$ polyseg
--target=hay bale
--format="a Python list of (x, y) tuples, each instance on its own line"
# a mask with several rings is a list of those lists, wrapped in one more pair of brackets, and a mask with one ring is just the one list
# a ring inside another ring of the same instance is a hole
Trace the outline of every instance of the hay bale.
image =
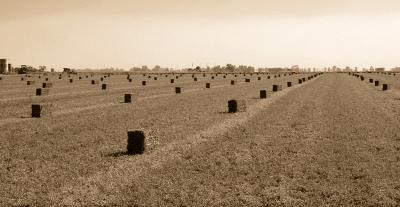
[(266, 99), (267, 97), (267, 91), (265, 90), (260, 90), (260, 99)]
[(102, 88), (101, 86), (102, 90), (106, 90), (107, 88), (107, 84), (102, 84)]
[(206, 83), (206, 88), (210, 88), (210, 83)]
[(375, 86), (379, 86), (379, 81), (376, 80), (375, 82)]
[(145, 136), (143, 131), (128, 131), (127, 134), (128, 134), (127, 145), (127, 154), (131, 155), (138, 154), (143, 154), (145, 150)]
[(372, 83), (374, 82), (373, 79), (369, 79), (369, 82)]
[(174, 83), (174, 79), (172, 79), (171, 78), (170, 83)]
[(133, 82), (132, 81), (131, 77), (130, 79), (128, 79), (129, 82)]
[(364, 76), (360, 76), (360, 80), (363, 81), (364, 81)]
[(91, 84), (94, 85), (95, 84), (99, 84), (99, 80), (91, 80)]
[(305, 82), (306, 80), (306, 78), (302, 78), (302, 81)]
[(382, 84), (382, 90), (385, 91), (389, 89), (389, 85), (387, 84)]
[(42, 84), (42, 88), (50, 88), (54, 85), (53, 84), (49, 82), (45, 82), (43, 83)]
[(40, 118), (41, 116), (42, 106), (39, 104), (32, 104), (31, 107), (32, 108), (31, 115), (34, 118)]
[(267, 79), (270, 79), (272, 77), (268, 76), (267, 75)]
[(124, 94), (124, 103), (131, 103), (132, 101), (132, 94)]
[(105, 79), (102, 77), (101, 76), (100, 81), (103, 81)]
[(229, 100), (228, 103), (228, 113), (245, 112), (246, 110), (246, 101), (244, 100)]
[(31, 85), (35, 84), (35, 81), (27, 81), (27, 85)]
[(224, 75), (223, 77), (225, 80), (226, 76), (226, 75)]
[(146, 85), (146, 81), (142, 81), (142, 86), (145, 86)]
[(73, 83), (73, 79), (69, 79), (69, 83)]
[(49, 94), (49, 89), (45, 88), (37, 88), (36, 91), (36, 96), (47, 95)]
[(247, 83), (251, 82), (249, 81), (251, 80), (246, 78), (245, 81)]
[(258, 77), (259, 82), (261, 79), (261, 77)]
[(235, 85), (235, 81), (233, 80), (231, 80), (231, 85)]
[(196, 78), (195, 76), (194, 81), (197, 81), (197, 77)]
[(59, 76), (59, 79), (62, 79), (62, 76)]
[(22, 81), (26, 80), (22, 77), (21, 76), (21, 81)]
[(49, 81), (49, 78), (45, 78), (45, 81)]
[(292, 86), (292, 82), (287, 82), (287, 87), (291, 87)]
[(181, 92), (181, 87), (175, 87), (175, 92), (176, 94), (180, 94)]
[(283, 90), (282, 89), (282, 85), (273, 85), (273, 90), (271, 91), (275, 92)]
[(214, 76), (212, 76), (211, 79), (214, 79)]
[(298, 79), (298, 84), (302, 84), (303, 80), (302, 82), (302, 79)]
[(157, 80), (157, 77), (154, 77), (154, 80)]

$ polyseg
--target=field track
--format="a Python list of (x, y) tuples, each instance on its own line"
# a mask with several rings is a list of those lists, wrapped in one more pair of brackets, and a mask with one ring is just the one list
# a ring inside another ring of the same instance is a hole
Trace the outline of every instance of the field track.
[[(12, 192), (21, 187), (10, 187), (11, 193), (2, 200), (0, 190), (0, 204), (66, 205), (147, 206), (400, 206), (400, 100), (397, 90), (382, 91), (373, 86), (346, 74), (335, 74), (323, 75), (305, 84), (286, 89), (263, 100), (251, 100), (247, 112), (232, 115), (222, 114), (214, 115), (208, 119), (214, 123), (202, 128), (187, 128), (195, 134), (164, 142), (148, 153), (138, 156), (127, 156), (120, 152), (111, 149), (119, 145), (113, 144), (104, 148), (93, 148), (87, 154), (66, 156), (62, 160), (66, 161), (74, 156), (80, 157), (95, 156), (84, 163), (92, 168), (80, 174), (68, 168), (64, 171), (71, 171), (69, 179), (47, 187), (43, 183), (41, 188), (49, 191), (38, 195), (34, 195), (35, 189), (30, 189), (17, 200)], [(149, 105), (153, 97), (159, 99), (167, 99), (169, 95), (154, 94), (143, 98)], [(105, 163), (101, 165), (88, 164), (101, 152)], [(68, 109), (56, 112), (61, 115), (78, 112), (73, 110), (87, 110), (86, 105), (76, 109)], [(8, 185), (13, 176), (3, 171), (8, 176), (1, 176), (0, 181)], [(223, 87), (215, 89), (215, 94), (223, 95)], [(196, 99), (189, 93), (181, 97)], [(174, 102), (164, 100), (166, 104), (173, 106)], [(28, 126), (42, 126), (39, 122)], [(243, 88), (243, 93), (248, 94), (247, 88)], [(24, 150), (15, 148), (13, 143), (13, 151)], [(49, 180), (56, 183), (57, 178)], [(36, 180), (46, 179), (39, 176)], [(200, 97), (209, 97), (205, 93)], [(198, 122), (191, 120), (192, 125)], [(123, 116), (116, 113), (117, 118)], [(236, 96), (244, 95), (238, 92)], [(71, 148), (71, 154), (76, 152)], [(50, 138), (43, 138), (46, 142)]]

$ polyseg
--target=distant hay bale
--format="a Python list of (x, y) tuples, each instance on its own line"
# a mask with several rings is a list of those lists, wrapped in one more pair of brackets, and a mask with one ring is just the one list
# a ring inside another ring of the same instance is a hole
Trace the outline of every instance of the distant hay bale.
[(203, 74), (203, 77), (206, 77), (206, 74)]
[(194, 81), (197, 81), (197, 77), (194, 77)]
[(375, 86), (379, 86), (379, 81), (376, 80), (375, 82)]
[(142, 81), (142, 86), (145, 86), (146, 85), (146, 81)]
[(382, 84), (382, 90), (385, 91), (389, 89), (389, 85), (387, 84)]
[(69, 83), (73, 83), (73, 79), (69, 79)]
[(306, 78), (302, 78), (302, 81), (305, 82), (306, 80)]
[(62, 76), (59, 76), (59, 79), (62, 79)]
[(214, 76), (212, 76), (211, 79), (214, 79)]
[(45, 81), (49, 81), (49, 78), (45, 78)]
[(360, 76), (360, 80), (363, 81), (364, 81), (364, 76)]
[(224, 75), (223, 77), (225, 80), (226, 76), (226, 75)]
[(22, 81), (26, 80), (22, 77), (21, 76), (21, 81)]
[(236, 73), (234, 76), (235, 77), (237, 77)]
[(292, 82), (287, 82), (287, 87), (291, 87), (292, 86)]
[(106, 90), (107, 88), (107, 84), (102, 84), (102, 88), (101, 86), (102, 90)]
[(45, 88), (37, 88), (36, 91), (36, 96), (48, 95), (49, 93), (49, 89)]
[(282, 89), (282, 85), (273, 85), (273, 90), (271, 91), (275, 92), (283, 90)]
[(102, 77), (101, 76), (100, 81), (103, 81), (105, 79)]
[(174, 83), (174, 79), (172, 79), (171, 78), (170, 83)]
[(49, 82), (45, 82), (43, 83), (42, 84), (42, 88), (50, 88), (54, 85), (53, 84)]
[(80, 76), (77, 78), (80, 80), (83, 78)]
[(154, 80), (157, 80), (157, 77), (154, 77)]
[(267, 97), (267, 91), (265, 90), (260, 90), (260, 99), (266, 99)]
[(251, 82), (249, 81), (251, 80), (246, 78), (245, 81), (247, 83)]
[(231, 80), (231, 85), (235, 85), (235, 81), (233, 80)]
[(38, 104), (32, 104), (31, 107), (32, 111), (31, 112), (31, 116), (34, 118), (40, 118), (41, 116), (42, 106)]
[(143, 131), (128, 131), (127, 150), (127, 154), (131, 155), (138, 154), (143, 154), (145, 150), (145, 135)]
[(210, 88), (210, 83), (206, 83), (206, 88)]
[(129, 82), (133, 82), (132, 81), (131, 77), (130, 79), (128, 79)]
[(272, 77), (268, 76), (267, 75), (267, 79), (270, 79)]
[(31, 85), (35, 84), (35, 81), (27, 81), (27, 85)]
[(175, 87), (175, 92), (176, 94), (180, 94), (181, 92), (181, 87)]
[(259, 82), (261, 79), (261, 77), (258, 77)]
[(372, 83), (375, 81), (373, 79), (369, 79), (369, 82)]
[(244, 100), (229, 100), (228, 103), (228, 112), (230, 113), (245, 112), (246, 110), (246, 101)]
[(132, 94), (124, 94), (124, 103), (131, 103), (132, 101)]
[(99, 84), (99, 81), (97, 80), (91, 80), (91, 84), (94, 85), (95, 84)]

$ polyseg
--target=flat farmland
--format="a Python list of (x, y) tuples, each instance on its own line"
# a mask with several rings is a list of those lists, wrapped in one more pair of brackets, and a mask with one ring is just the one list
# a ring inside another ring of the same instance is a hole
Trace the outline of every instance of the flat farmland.
[[(108, 77), (98, 74), (86, 78), (86, 74), (64, 76), (60, 80), (56, 74), (47, 76), (53, 84), (48, 95), (36, 96), (35, 91), (44, 81), (45, 76), (33, 76), (22, 81), (20, 76), (4, 76), (0, 83), (0, 131), (0, 206), (33, 206), (396, 206), (400, 205), (400, 134), (399, 125), (400, 105), (397, 87), (385, 92), (346, 73), (327, 73), (298, 84), (298, 79), (311, 77), (312, 73), (289, 75), (261, 74), (215, 75), (196, 75), (197, 81), (189, 74), (162, 75), (146, 74), (131, 75), (132, 82), (127, 81), (127, 75), (112, 75)], [(126, 154), (127, 130), (143, 130), (146, 136), (146, 150), (144, 154), (131, 156)], [(246, 100), (247, 110), (241, 113), (227, 113), (227, 103), (229, 99)], [(34, 102), (43, 105), (43, 117), (31, 118), (31, 106)], [(376, 74), (368, 74), (394, 85), (398, 76), (392, 77)], [(133, 103), (123, 103), (124, 93), (133, 93)], [(272, 85), (283, 85), (283, 91), (272, 92)], [(267, 90), (267, 99), (259, 99), (260, 90)], [(104, 80), (92, 86), (91, 80), (99, 80), (102, 76)], [(182, 87), (182, 94), (175, 94), (175, 87)], [(35, 80), (35, 85), (26, 85), (26, 80)], [(102, 82), (108, 85), (106, 90), (101, 89)], [(212, 88), (206, 89), (205, 83), (210, 83)], [(286, 82), (292, 82), (293, 86), (288, 88)], [(231, 80), (236, 80), (235, 85), (231, 85)], [(146, 81), (146, 86), (142, 86), (142, 81)]]

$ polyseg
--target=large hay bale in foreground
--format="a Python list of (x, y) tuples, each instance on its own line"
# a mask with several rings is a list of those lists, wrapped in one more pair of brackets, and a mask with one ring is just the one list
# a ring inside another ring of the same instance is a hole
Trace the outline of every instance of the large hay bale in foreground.
[(31, 116), (34, 118), (40, 118), (41, 116), (42, 106), (39, 104), (32, 104), (31, 109), (32, 107)]
[(176, 94), (180, 94), (181, 92), (181, 87), (175, 87), (175, 92)]
[(389, 89), (389, 85), (387, 84), (382, 84), (382, 90), (385, 91)]
[(132, 155), (136, 154), (140, 154), (144, 153), (145, 149), (145, 135), (143, 131), (128, 131), (127, 150), (127, 154)]
[(131, 103), (132, 101), (132, 94), (124, 94), (124, 103)]
[(266, 99), (267, 97), (267, 91), (265, 90), (260, 90), (260, 99)]
[(244, 100), (229, 100), (228, 103), (228, 111), (229, 113), (244, 112), (246, 111), (246, 101)]

